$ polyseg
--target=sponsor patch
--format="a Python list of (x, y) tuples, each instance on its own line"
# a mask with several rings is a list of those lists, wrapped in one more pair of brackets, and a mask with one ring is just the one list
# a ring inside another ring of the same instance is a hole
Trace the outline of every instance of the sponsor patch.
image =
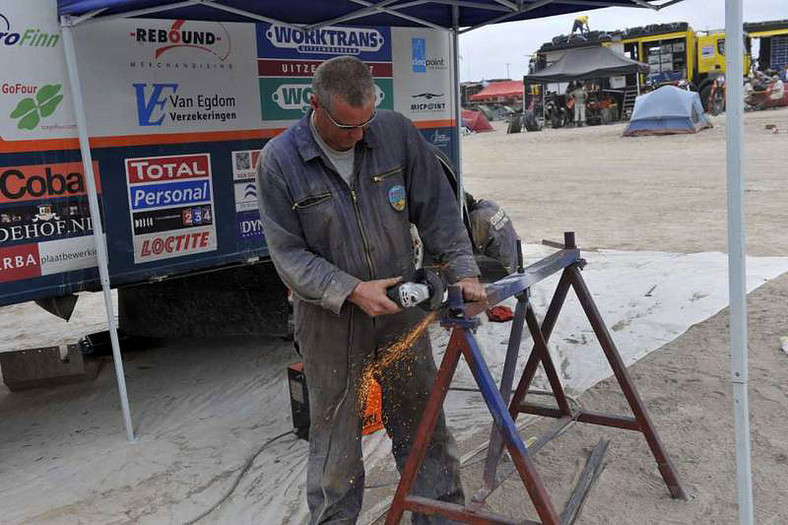
[(406, 194), (404, 186), (400, 185), (396, 185), (389, 188), (388, 193), (388, 200), (393, 209), (400, 212), (404, 210), (406, 206)]

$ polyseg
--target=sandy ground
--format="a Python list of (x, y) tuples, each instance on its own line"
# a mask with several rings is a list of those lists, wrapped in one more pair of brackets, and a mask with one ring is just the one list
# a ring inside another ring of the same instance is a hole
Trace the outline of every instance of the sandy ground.
[[(716, 128), (696, 136), (623, 139), (621, 125), (508, 136), (501, 131), (462, 139), (467, 189), (505, 205), (526, 241), (559, 240), (564, 230), (576, 230), (580, 247), (639, 251), (626, 256), (630, 266), (616, 266), (615, 253), (590, 252), (589, 283), (621, 347), (626, 338), (639, 348), (657, 331), (669, 342), (629, 368), (692, 499), (688, 502), (671, 501), (640, 434), (576, 425), (537, 454), (536, 465), (557, 507), (561, 507), (591, 448), (602, 435), (612, 439), (606, 467), (585, 505), (579, 523), (736, 523), (732, 403), (729, 379), (727, 309), (709, 318), (725, 304), (719, 254), (699, 253), (725, 250), (724, 117), (715, 119)], [(0, 523), (188, 523), (229, 494), (227, 501), (199, 523), (303, 523), (306, 444), (288, 435), (266, 445), (290, 426), (283, 367), (296, 358), (286, 343), (246, 338), (214, 340), (172, 342), (167, 348), (128, 354), (126, 370), (140, 442), (130, 447), (124, 443), (111, 366), (106, 366), (95, 382), (12, 394), (0, 385)], [(750, 295), (751, 394), (756, 518), (759, 523), (786, 523), (788, 511), (780, 499), (788, 474), (788, 426), (783, 418), (788, 401), (788, 357), (779, 350), (779, 336), (788, 334), (788, 275), (768, 282)], [(753, 256), (786, 256), (783, 226), (788, 218), (785, 152), (788, 134), (770, 135), (763, 126), (770, 122), (788, 130), (788, 110), (748, 114), (748, 247)], [(453, 391), (449, 419), (461, 439), (461, 451), (468, 460), (462, 474), (468, 495), (478, 486), (481, 465), (469, 457), (489, 436), (477, 395)], [(375, 521), (393, 492), (396, 478), (389, 465), (386, 438), (380, 432), (365, 442), (369, 471), (363, 523)], [(660, 307), (628, 307), (640, 293), (637, 272), (674, 257), (671, 267), (703, 272), (708, 295), (681, 291), (681, 281), (661, 270), (648, 273), (641, 286), (647, 290), (657, 278), (674, 286)], [(520, 483), (512, 479), (490, 499), (490, 509), (513, 516), (535, 518)], [(623, 398), (609, 378), (577, 397), (582, 406), (599, 411), (624, 411)], [(50, 333), (20, 306), (0, 310), (0, 331), (24, 338), (24, 331)], [(615, 280), (597, 278), (621, 267), (627, 290), (616, 290)], [(501, 348), (500, 324), (485, 335), (487, 342)], [(770, 267), (760, 281), (777, 275), (778, 260), (757, 261)], [(556, 332), (556, 351), (577, 334)], [(681, 253), (698, 253), (702, 265), (691, 265)], [(538, 432), (542, 422), (525, 426), (526, 437)], [(702, 316), (695, 307), (715, 299)], [(248, 459), (265, 445), (266, 450), (250, 464)], [(625, 319), (640, 319), (640, 325), (621, 323)], [(16, 330), (14, 322), (35, 320)], [(684, 323), (660, 318), (668, 313)], [(434, 331), (438, 344), (446, 334)], [(466, 369), (461, 383), (470, 381)]]

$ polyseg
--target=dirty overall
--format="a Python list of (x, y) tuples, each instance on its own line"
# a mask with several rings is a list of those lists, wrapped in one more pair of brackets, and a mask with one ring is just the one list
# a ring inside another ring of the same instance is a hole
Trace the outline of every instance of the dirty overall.
[[(363, 368), (386, 345), (412, 328), (425, 314), (419, 309), (408, 309), (397, 314), (372, 318), (346, 300), (359, 282), (408, 275), (414, 272), (410, 223), (416, 224), (428, 255), (447, 264), (446, 275), (449, 282), (479, 275), (469, 240), (450, 187), (429, 145), (409, 120), (395, 112), (380, 110), (355, 147), (354, 171), (349, 185), (333, 168), (315, 142), (308, 123), (311, 113), (265, 146), (257, 171), (261, 217), (271, 257), (283, 282), (294, 292), (295, 335), (304, 357), (304, 369), (309, 389), (311, 422), (307, 485), (307, 497), (312, 523), (354, 523), (360, 511), (364, 489), (364, 470), (361, 447), (362, 421), (356, 397)], [(383, 394), (383, 422), (392, 442), (397, 467), (402, 471), (436, 373), (428, 337), (425, 333), (413, 346), (412, 357), (389, 367), (378, 378)], [(463, 503), (456, 444), (441, 413), (427, 456), (413, 490), (414, 494), (457, 503)], [(437, 523), (443, 519), (415, 516), (415, 523)]]

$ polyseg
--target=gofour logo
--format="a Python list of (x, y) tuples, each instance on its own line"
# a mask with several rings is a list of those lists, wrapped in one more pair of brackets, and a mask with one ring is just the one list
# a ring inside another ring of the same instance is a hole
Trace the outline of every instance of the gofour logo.
[(37, 28), (24, 28), (21, 32), (13, 30), (9, 19), (0, 13), (0, 43), (4, 46), (11, 47), (15, 46), (22, 47), (52, 48), (57, 46), (61, 35), (55, 33), (47, 33)]
[(190, 26), (184, 27), (188, 22), (184, 20), (175, 20), (169, 29), (138, 27), (129, 34), (139, 44), (157, 44), (154, 55), (156, 59), (167, 52), (179, 48), (191, 48), (199, 50), (215, 55), (220, 61), (224, 61), (230, 54), (231, 49), (229, 33), (222, 24), (216, 24), (221, 30), (222, 34), (213, 31), (190, 29), (196, 24), (191, 21)]
[(51, 116), (59, 106), (63, 99), (61, 84), (48, 84), (41, 87), (17, 84), (3, 84), (2, 93), (34, 93), (34, 97), (26, 97), (21, 99), (9, 116), (13, 119), (18, 119), (17, 128), (21, 130), (32, 130), (36, 128), (41, 120)]
[[(271, 94), (271, 98), (282, 110), (297, 110), (306, 113), (310, 106), (310, 96), (312, 92), (311, 84), (294, 84), (282, 84)], [(376, 97), (375, 106), (379, 106), (385, 98), (385, 92), (377, 85), (375, 85)]]
[(281, 25), (271, 25), (265, 35), (272, 45), (278, 48), (293, 49), (303, 53), (358, 55), (365, 52), (375, 52), (380, 50), (384, 43), (384, 37), (378, 30), (367, 28), (347, 28), (329, 27), (307, 31)]

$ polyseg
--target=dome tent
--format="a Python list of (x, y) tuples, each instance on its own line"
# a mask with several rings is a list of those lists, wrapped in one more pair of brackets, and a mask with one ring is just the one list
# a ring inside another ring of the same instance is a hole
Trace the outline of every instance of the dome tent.
[(698, 93), (681, 89), (671, 86), (665, 86), (650, 93), (637, 97), (630, 123), (625, 131), (624, 136), (654, 135), (669, 134), (696, 133), (712, 126), (705, 113)]

